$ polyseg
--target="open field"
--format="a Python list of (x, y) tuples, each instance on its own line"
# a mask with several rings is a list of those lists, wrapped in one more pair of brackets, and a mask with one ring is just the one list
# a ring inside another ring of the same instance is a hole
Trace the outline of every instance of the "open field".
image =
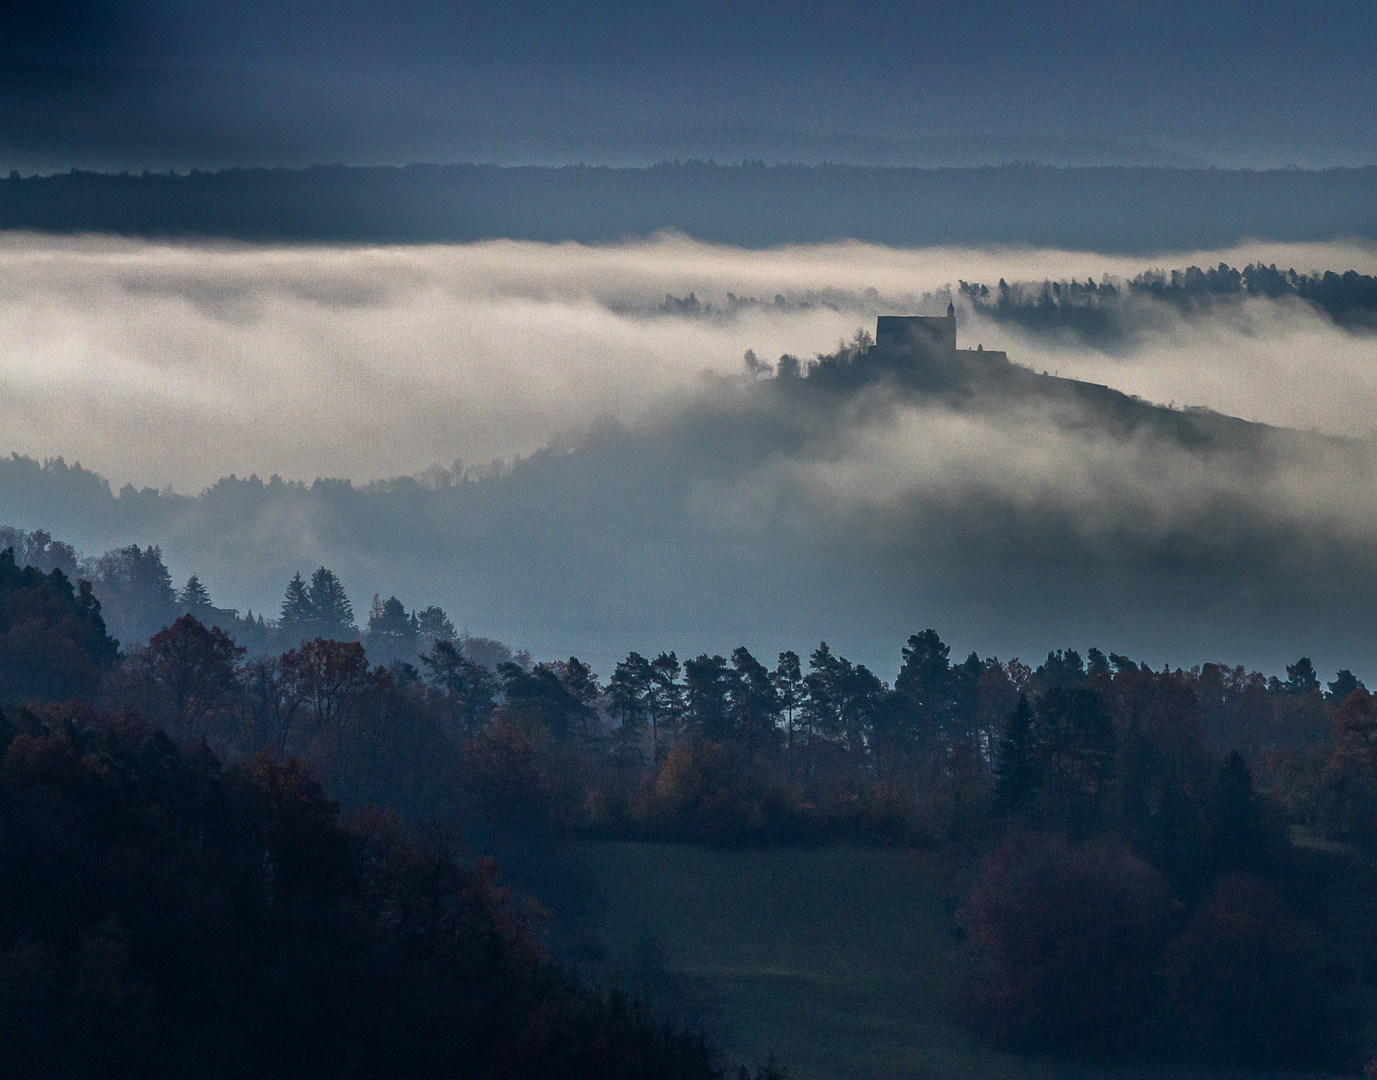
[(931, 859), (920, 852), (846, 847), (721, 851), (680, 845), (609, 843), (586, 848), (598, 894), (592, 906), (610, 961), (631, 967), (651, 936), (659, 940), (664, 966), (699, 1002), (714, 1000), (720, 1017), (708, 1029), (733, 1058), (757, 1063), (773, 1052), (796, 1080), (885, 1080), (902, 1077), (1032, 1080), (1183, 1080), (1227, 1075), (1205, 1070), (1082, 1067), (993, 1051), (974, 1042), (950, 1022), (949, 995), (957, 962)]

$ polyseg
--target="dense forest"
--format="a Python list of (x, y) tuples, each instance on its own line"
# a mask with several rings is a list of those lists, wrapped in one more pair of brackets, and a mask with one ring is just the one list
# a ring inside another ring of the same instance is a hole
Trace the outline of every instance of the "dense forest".
[(1339, 326), (1355, 332), (1377, 329), (1377, 277), (1352, 270), (1299, 273), (1293, 268), (1279, 271), (1275, 264), (1250, 263), (1240, 270), (1222, 262), (1215, 267), (1146, 271), (1124, 282), (1085, 280), (1009, 284), (1001, 278), (996, 287), (961, 281), (958, 290), (980, 315), (1038, 333), (1069, 333), (1098, 348), (1119, 345), (1146, 325), (1145, 306), (1168, 305), (1172, 311), (1187, 316), (1209, 314), (1218, 306), (1245, 299), (1298, 300), (1312, 307)]
[(818, 165), (721, 164), (697, 161), (638, 168), (471, 165), (228, 170), (186, 175), (113, 175), (81, 172), (0, 180), (0, 228), (152, 236), (224, 237), (259, 241), (398, 242), (459, 242), (495, 238), (601, 243), (672, 228), (702, 240), (754, 247), (843, 239), (898, 245), (1020, 243), (1094, 250), (1145, 252), (1221, 247), (1258, 237), (1290, 241), (1372, 236), (1377, 169), (1273, 170), (1134, 168), (1059, 168), (1030, 165), (929, 169)]
[[(951, 927), (971, 974), (955, 994), (964, 1023), (998, 1045), (1093, 1059), (1191, 1060), (1250, 1067), (1357, 1069), (1373, 1056), (1377, 829), (1377, 699), (1347, 670), (1324, 682), (1305, 656), (1275, 676), (1212, 664), (1158, 671), (1113, 651), (1058, 649), (1036, 666), (974, 654), (958, 661), (933, 629), (909, 637), (893, 685), (823, 644), (764, 663), (743, 646), (726, 656), (633, 651), (603, 678), (576, 657), (539, 663), (488, 640), (456, 636), (444, 612), (375, 601), (362, 629), (338, 580), (326, 567), (287, 583), (277, 619), (246, 619), (216, 609), (195, 577), (174, 593), (155, 549), (127, 549), (74, 569), (71, 549), (42, 534), (13, 536), (0, 562), (0, 707), (4, 707), (3, 881), (29, 883), (0, 897), (1, 994), (49, 1003), (16, 1013), (20, 1041), (31, 1053), (81, 1027), (70, 1068), (153, 1053), (164, 1070), (196, 1061), (186, 1025), (209, 1024), (227, 1076), (249, 1060), (274, 1060), (283, 1075), (325, 1075), (347, 1051), (363, 1076), (401, 1041), (437, 1072), (473, 1045), (514, 1075), (560, 1075), (577, 1054), (614, 1056), (624, 1075), (701, 1075), (712, 1065), (700, 1042), (658, 1027), (646, 1005), (579, 989), (553, 969), (492, 884), (492, 868), (457, 860), (444, 836), (491, 855), (519, 894), (578, 907), (556, 869), (571, 842), (609, 837), (733, 846), (831, 841), (912, 846), (939, 853), (947, 868)], [(502, 1022), (413, 1012), (427, 986), (475, 994), (496, 979)], [(143, 643), (119, 649), (106, 631), (102, 594), (154, 621), (133, 597), (157, 594), (165, 623)], [(362, 986), (378, 987), (412, 1028), (360, 1017)], [(184, 966), (190, 940), (209, 958), (198, 974)], [(171, 924), (149, 914), (198, 896)], [(309, 1016), (272, 1002), (318, 1001)], [(73, 584), (72, 571), (95, 570), (101, 582)]]

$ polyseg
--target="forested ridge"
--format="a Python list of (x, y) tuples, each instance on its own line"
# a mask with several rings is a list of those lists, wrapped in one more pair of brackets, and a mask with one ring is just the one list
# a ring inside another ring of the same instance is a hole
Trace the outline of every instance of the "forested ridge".
[(94, 232), (153, 237), (190, 236), (297, 242), (461, 242), (493, 238), (596, 243), (673, 228), (703, 240), (755, 247), (846, 238), (891, 245), (1022, 243), (1106, 251), (1143, 252), (1221, 247), (1259, 236), (1281, 241), (1373, 236), (1374, 168), (1249, 170), (1124, 167), (1062, 168), (1023, 164), (970, 168), (912, 168), (675, 161), (644, 168), (498, 166), (469, 164), (378, 167), (319, 166), (303, 169), (233, 169), (185, 174), (116, 175), (85, 172), (0, 179), (0, 228), (62, 232)]
[[(1304, 656), (1276, 677), (1213, 664), (1157, 671), (1113, 651), (1058, 649), (1036, 666), (974, 654), (956, 662), (934, 629), (910, 636), (893, 686), (823, 644), (764, 664), (743, 646), (728, 656), (632, 652), (603, 678), (575, 657), (541, 663), (490, 640), (458, 636), (439, 609), (409, 613), (394, 599), (375, 603), (361, 632), (340, 582), (325, 568), (287, 584), (271, 653), (238, 645), (192, 578), (147, 644), (116, 652), (94, 595), (57, 568), (18, 567), (11, 547), (0, 558), (0, 643), (5, 723), (5, 859), (43, 888), (6, 894), (4, 992), (27, 997), (40, 984), (52, 1011), (26, 1029), (36, 1041), (89, 1014), (93, 956), (105, 967), (96, 988), (149, 1030), (180, 1023), (158, 995), (187, 974), (157, 959), (167, 945), (107, 888), (70, 887), (84, 875), (116, 873), (132, 898), (151, 865), (123, 853), (125, 822), (186, 813), (269, 814), (252, 827), (321, 836), (349, 890), (309, 902), (337, 905), (368, 885), (345, 855), (382, 843), (408, 866), (445, 867), (451, 900), (503, 941), (502, 977), (523, 1009), (566, 1018), (499, 1044), (547, 1067), (567, 1037), (587, 1053), (625, 1053), (626, 1076), (667, 1054), (695, 1076), (710, 1065), (700, 1044), (657, 1028), (644, 1007), (527, 974), (546, 970), (481, 870), (443, 853), (445, 835), (496, 857), (519, 891), (578, 906), (553, 875), (570, 843), (599, 836), (741, 846), (832, 841), (910, 845), (937, 853), (949, 868), (951, 927), (971, 975), (955, 993), (963, 1023), (1000, 1045), (1088, 1058), (1190, 1060), (1251, 1067), (1358, 1069), (1372, 1057), (1377, 776), (1377, 701), (1350, 671), (1324, 681)], [(373, 940), (317, 934), (302, 943), (329, 972), (340, 951), (393, 957), (394, 924), (368, 929), (383, 904), (343, 919)], [(439, 978), (460, 979), (473, 938), (447, 933), (421, 948)], [(123, 1023), (74, 1054), (135, 1054)], [(314, 1075), (323, 1064), (293, 1038), (283, 1075)], [(160, 888), (211, 866), (200, 856), (159, 870)], [(348, 1024), (346, 982), (319, 1022)], [(29, 903), (54, 895), (115, 897), (94, 905)], [(383, 1040), (411, 1037), (361, 1025), (352, 1038)], [(22, 538), (39, 561), (55, 542), (32, 534)], [(223, 1038), (242, 1041), (238, 1015), (219, 1020)], [(175, 1031), (157, 1052), (187, 1061)], [(240, 1062), (270, 1050), (235, 1041)], [(275, 909), (260, 915), (274, 934), (286, 932)], [(354, 816), (342, 827), (327, 796)], [(46, 813), (67, 824), (33, 831)], [(37, 636), (62, 648), (27, 648)], [(366, 963), (348, 978), (375, 978)]]
[(996, 286), (960, 281), (958, 291), (979, 315), (1037, 333), (1068, 333), (1096, 347), (1117, 346), (1152, 323), (1148, 317), (1154, 304), (1186, 317), (1205, 316), (1240, 300), (1301, 301), (1348, 331), (1359, 332), (1377, 329), (1377, 278), (1354, 270), (1302, 272), (1257, 262), (1237, 268), (1224, 263), (1203, 269), (1197, 266), (1167, 270), (1147, 270), (1125, 281), (1102, 279), (1008, 283), (1001, 278)]

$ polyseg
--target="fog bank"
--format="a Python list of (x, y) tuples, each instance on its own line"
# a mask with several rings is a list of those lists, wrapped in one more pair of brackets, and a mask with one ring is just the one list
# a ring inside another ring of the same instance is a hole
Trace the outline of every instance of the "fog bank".
[[(881, 368), (845, 349), (803, 378), (743, 372), (746, 348), (770, 366), (785, 352), (808, 361), (888, 312), (937, 312), (959, 282), (1131, 276), (1144, 268), (1131, 260), (1037, 250), (893, 250), (850, 244), (743, 253), (671, 237), (607, 248), (518, 244), (372, 249), (219, 248), (9, 238), (0, 254), (0, 445), (37, 460), (61, 454), (110, 480), (179, 490), (113, 493), (98, 476), (18, 458), (0, 467), (0, 520), (50, 530), (94, 553), (119, 543), (160, 543), (177, 581), (197, 572), (219, 604), (274, 613), (290, 573), (331, 565), (362, 611), (373, 591), (446, 607), (460, 626), (553, 656), (579, 652), (606, 668), (628, 650), (800, 649), (823, 637), (853, 658), (891, 672), (907, 634), (934, 625), (961, 649), (1034, 658), (1053, 646), (1097, 644), (1159, 663), (1217, 659), (1270, 667), (1311, 651), (1320, 667), (1369, 671), (1377, 640), (1369, 615), (1377, 598), (1375, 470), (1367, 420), (1377, 403), (1371, 335), (1342, 329), (1305, 304), (1249, 299), (1193, 315), (1154, 309), (1131, 334), (1099, 348), (991, 321), (958, 299), (961, 343), (1007, 348), (1012, 364), (946, 382)], [(1181, 255), (1167, 266), (1264, 260), (1301, 268), (1377, 269), (1377, 255), (1363, 246), (1274, 246)]]

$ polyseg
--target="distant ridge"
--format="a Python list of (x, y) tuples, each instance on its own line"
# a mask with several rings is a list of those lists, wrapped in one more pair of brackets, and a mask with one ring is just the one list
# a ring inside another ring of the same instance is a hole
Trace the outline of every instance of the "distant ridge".
[(398, 243), (471, 241), (492, 238), (601, 243), (673, 228), (701, 240), (757, 247), (848, 238), (897, 246), (1008, 243), (1139, 254), (1228, 245), (1248, 238), (1318, 242), (1339, 237), (1377, 238), (1377, 167), (1322, 170), (1239, 170), (1015, 165), (935, 169), (674, 162), (644, 168), (441, 165), (386, 167), (317, 166), (303, 169), (233, 169), (211, 173), (121, 175), (81, 172), (0, 180), (0, 228), (67, 233), (95, 232), (150, 237), (198, 237), (268, 242)]

